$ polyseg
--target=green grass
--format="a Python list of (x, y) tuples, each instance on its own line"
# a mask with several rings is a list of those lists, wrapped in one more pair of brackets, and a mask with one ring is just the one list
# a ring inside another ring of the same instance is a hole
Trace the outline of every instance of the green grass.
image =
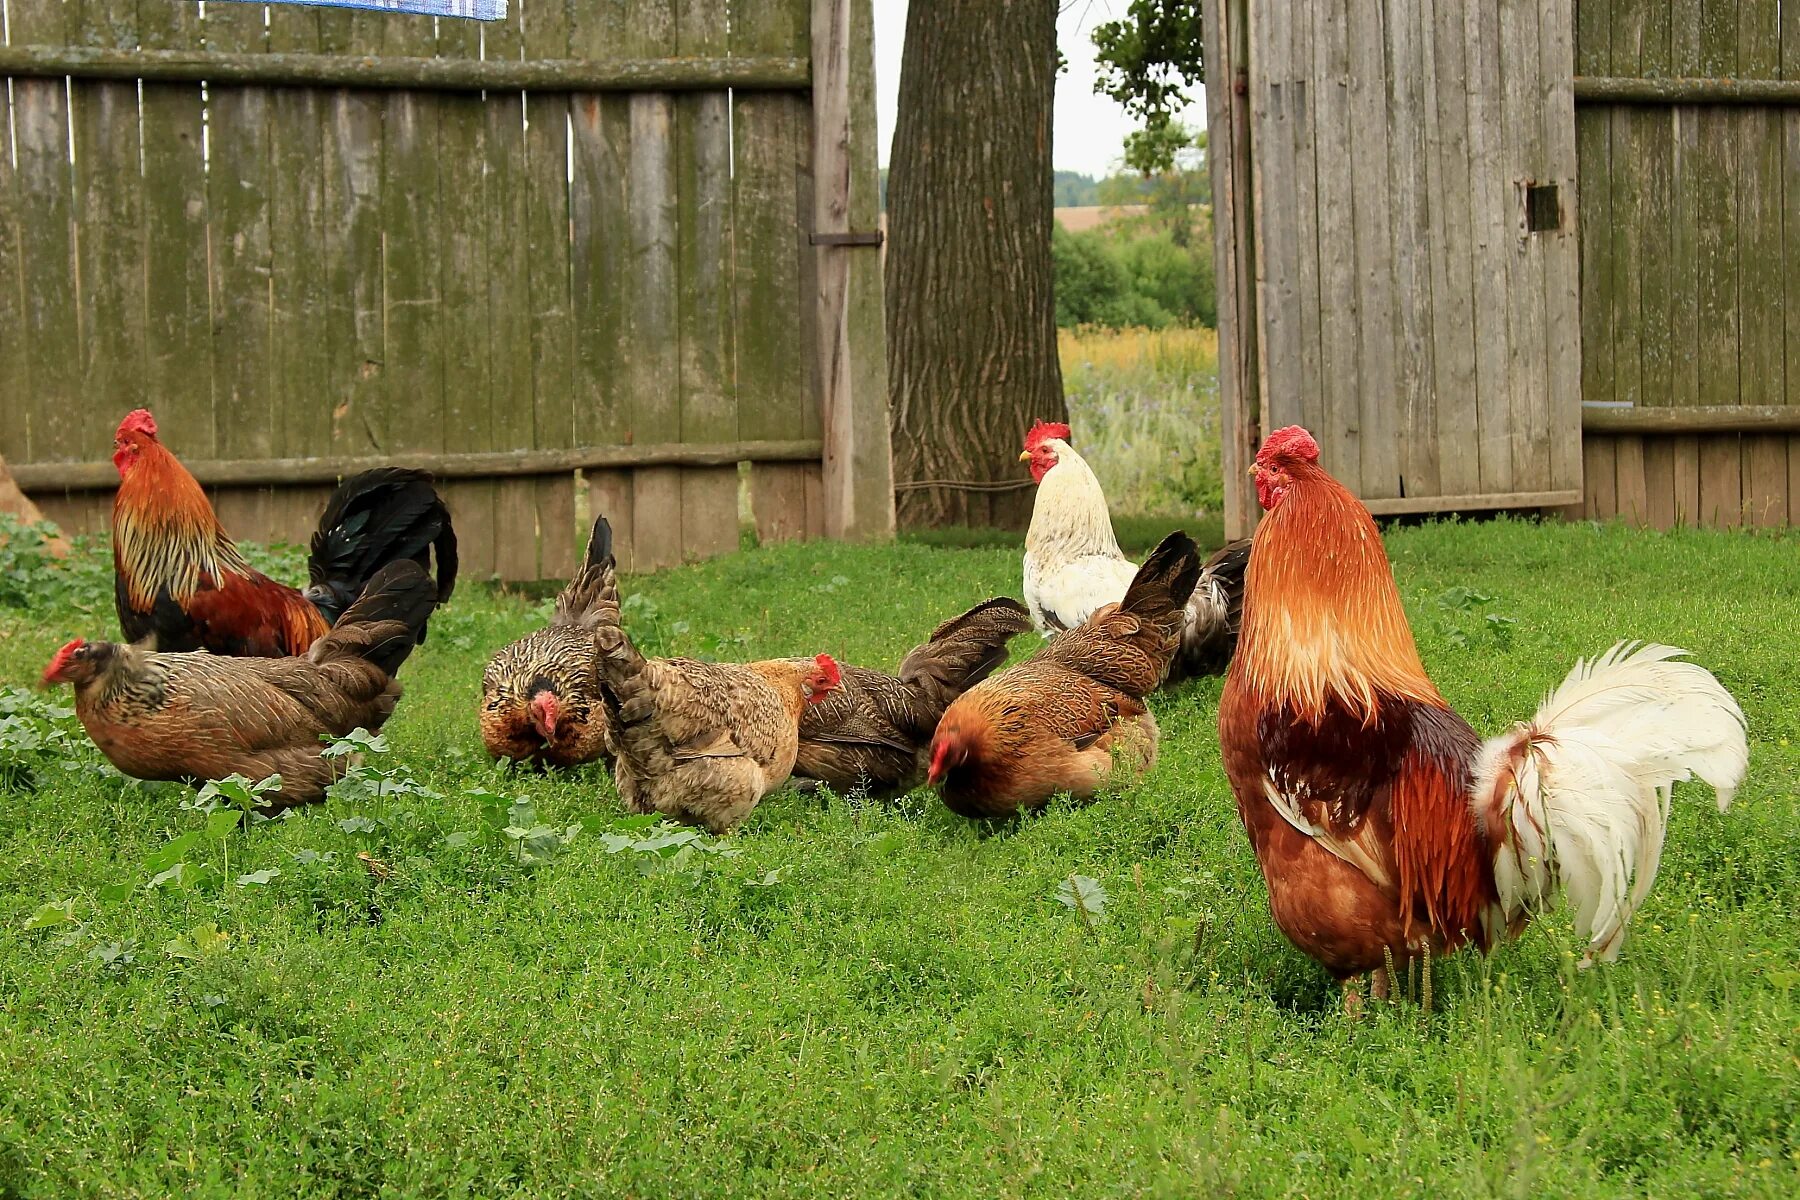
[[(926, 793), (889, 807), (780, 794), (763, 803), (724, 856), (648, 875), (591, 829), (535, 871), (455, 834), (481, 826), (470, 783), (530, 796), (544, 821), (609, 823), (618, 810), (605, 775), (503, 778), (483, 762), (471, 718), (485, 653), (532, 624), (531, 602), (470, 587), (434, 623), (388, 733), (397, 759), (445, 797), (390, 801), (374, 838), (343, 832), (346, 803), (227, 836), (228, 875), (279, 868), (267, 885), (108, 897), (100, 889), (143, 879), (146, 854), (202, 821), (173, 790), (136, 788), (94, 770), (47, 769), (37, 790), (0, 795), (0, 1195), (1203, 1195), (1794, 1195), (1800, 1159), (1800, 804), (1796, 804), (1796, 538), (1497, 522), (1398, 529), (1389, 542), (1427, 664), (1451, 701), (1485, 732), (1525, 715), (1576, 658), (1633, 635), (1689, 646), (1745, 704), (1754, 741), (1751, 778), (1729, 815), (1683, 788), (1660, 881), (1616, 965), (1578, 973), (1568, 921), (1547, 919), (1489, 960), (1466, 954), (1439, 965), (1434, 1012), (1399, 1004), (1347, 1019), (1326, 976), (1279, 937), (1217, 761), (1215, 680), (1154, 700), (1165, 738), (1161, 764), (1133, 793), (991, 830), (958, 820)], [(626, 583), (656, 606), (653, 636), (667, 649), (769, 655), (827, 650), (856, 662), (889, 665), (936, 620), (1019, 583), (1016, 550), (814, 545), (765, 549)], [(113, 628), (96, 555), (81, 578), (30, 613), (0, 607), (0, 682), (29, 682), (61, 640)], [(1076, 872), (1098, 879), (1111, 901), (1092, 930), (1053, 895)], [(211, 922), (230, 940), (199, 959), (170, 958), (164, 945)], [(30, 933), (22, 925), (47, 902), (72, 898), (78, 923)], [(379, 880), (354, 856), (361, 849), (393, 870)]]

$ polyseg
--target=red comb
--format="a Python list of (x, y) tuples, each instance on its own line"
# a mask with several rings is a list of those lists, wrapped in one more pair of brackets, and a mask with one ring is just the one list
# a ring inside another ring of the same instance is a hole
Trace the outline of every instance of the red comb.
[(55, 677), (71, 656), (85, 645), (84, 639), (77, 638), (67, 643), (57, 651), (43, 673), (42, 683), (47, 686), (56, 682)]
[(825, 679), (827, 688), (834, 688), (839, 685), (841, 678), (840, 668), (833, 658), (829, 654), (821, 653), (816, 656), (815, 663)]
[(1310, 463), (1317, 463), (1320, 456), (1318, 444), (1306, 429), (1298, 425), (1292, 425), (1274, 431), (1267, 438), (1257, 456), (1257, 462), (1265, 462), (1278, 457), (1294, 458)]
[(1039, 420), (1032, 426), (1025, 439), (1024, 448), (1028, 451), (1034, 451), (1045, 441), (1053, 438), (1069, 442), (1071, 438), (1071, 428), (1065, 423), (1046, 422)]
[(121, 436), (128, 432), (136, 433), (154, 438), (158, 432), (155, 420), (149, 410), (140, 408), (127, 414), (118, 427), (116, 436)]

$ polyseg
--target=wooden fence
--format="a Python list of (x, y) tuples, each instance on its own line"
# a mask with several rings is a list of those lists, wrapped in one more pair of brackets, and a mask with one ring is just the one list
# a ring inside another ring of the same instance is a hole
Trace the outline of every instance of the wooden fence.
[(1800, 174), (1800, 4), (1763, 0), (1578, 0), (1576, 88), (1581, 181), (1582, 329), (1586, 515), (1620, 517), (1652, 524), (1781, 525), (1800, 520)]
[(211, 489), (226, 527), (244, 539), (304, 539), (334, 479), (374, 462), (408, 462), (438, 471), (455, 516), (467, 571), (517, 580), (569, 574), (591, 511), (612, 516), (625, 566), (644, 570), (737, 547), (743, 462), (758, 529), (765, 537), (878, 536), (892, 530), (879, 255), (867, 246), (877, 210), (870, 0), (514, 0), (505, 24), (244, 4), (65, 4), (60, 0), (8, 0), (10, 39), (0, 51), (13, 153), (0, 153), (0, 454), (35, 501), (74, 532), (103, 527), (111, 500), (110, 432), (127, 409), (151, 406), (170, 446)]

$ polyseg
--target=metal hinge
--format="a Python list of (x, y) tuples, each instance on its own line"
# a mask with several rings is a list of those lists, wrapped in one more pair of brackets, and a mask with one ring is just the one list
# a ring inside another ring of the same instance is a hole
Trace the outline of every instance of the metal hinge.
[(814, 233), (809, 236), (809, 244), (816, 246), (882, 246), (885, 234), (880, 230), (861, 232)]

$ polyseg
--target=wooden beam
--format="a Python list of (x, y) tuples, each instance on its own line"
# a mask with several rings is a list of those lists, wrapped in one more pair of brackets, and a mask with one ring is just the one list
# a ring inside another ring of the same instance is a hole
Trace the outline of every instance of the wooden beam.
[(1596, 104), (1670, 104), (1800, 105), (1800, 80), (1788, 79), (1656, 78), (1595, 76), (1577, 76), (1574, 81), (1574, 93), (1577, 103)]
[(1584, 497), (1580, 489), (1416, 497), (1401, 497), (1364, 500), (1364, 505), (1373, 516), (1444, 512), (1468, 512), (1507, 509), (1560, 507), (1580, 503)]
[(1649, 407), (1583, 407), (1582, 428), (1586, 433), (1630, 434), (1800, 433), (1800, 405)]
[[(374, 457), (310, 458), (251, 460), (193, 460), (183, 464), (203, 484), (212, 486), (330, 484), (361, 471), (387, 466), (423, 469), (440, 479), (495, 478), (565, 474), (578, 470), (664, 466), (725, 466), (740, 463), (817, 462), (824, 448), (817, 439), (703, 444), (673, 443), (488, 453), (405, 453)], [(15, 464), (12, 476), (26, 492), (109, 489), (117, 485), (116, 469), (105, 463)]]
[(811, 67), (806, 59), (776, 56), (659, 58), (603, 60), (569, 59), (519, 60), (337, 55), (302, 53), (205, 53), (186, 50), (127, 50), (72, 46), (18, 45), (0, 47), (0, 76), (135, 80), (273, 86), (310, 86), (451, 91), (624, 92), (746, 90), (800, 90), (809, 87)]
[(823, 437), (823, 483), (827, 537), (883, 541), (895, 536), (895, 515), (887, 383), (882, 264), (879, 242), (860, 235), (874, 234), (879, 215), (876, 131), (874, 123), (873, 28), (871, 0), (812, 0), (812, 35), (814, 210), (811, 240), (817, 257), (817, 355)]

